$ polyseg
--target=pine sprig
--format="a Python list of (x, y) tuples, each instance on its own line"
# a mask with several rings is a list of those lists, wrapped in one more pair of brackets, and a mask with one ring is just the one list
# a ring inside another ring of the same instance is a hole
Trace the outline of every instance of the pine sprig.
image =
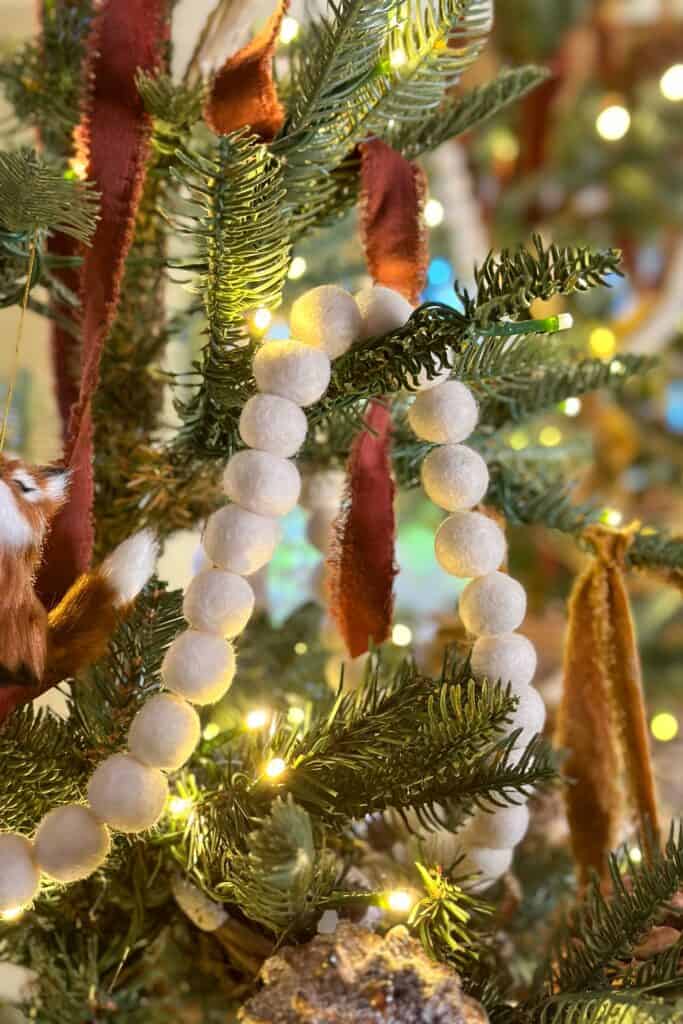
[(48, 164), (31, 149), (23, 148), (16, 151), (0, 153), (0, 224), (4, 231), (32, 235), (49, 230), (59, 231), (87, 244), (93, 236), (98, 217), (98, 197), (89, 183), (65, 177), (62, 170)]
[(153, 119), (152, 143), (161, 155), (168, 160), (174, 157), (177, 149), (185, 143), (201, 116), (205, 90), (203, 83), (192, 85), (174, 82), (170, 74), (162, 73), (153, 76), (139, 70), (136, 80), (136, 84), (147, 111)]
[(663, 853), (658, 853), (650, 863), (636, 864), (624, 850), (624, 857), (628, 866), (628, 881), (622, 876), (617, 856), (610, 857), (609, 867), (612, 893), (609, 898), (604, 897), (598, 882), (592, 883), (582, 905), (568, 921), (557, 940), (543, 976), (546, 998), (551, 998), (552, 993), (579, 993), (609, 987), (616, 961), (628, 960), (633, 946), (654, 923), (658, 912), (683, 884), (683, 829), (673, 825)]
[(491, 906), (448, 879), (439, 868), (428, 869), (418, 862), (416, 866), (426, 894), (414, 907), (407, 922), (407, 927), (416, 934), (428, 954), (437, 960), (460, 967), (477, 959), (476, 945), (471, 924), (483, 916), (492, 912)]
[(680, 1024), (683, 1020), (683, 1002), (679, 1001), (675, 1005), (668, 1001), (639, 992), (627, 992), (597, 993), (575, 993), (559, 996), (544, 1007), (538, 1018), (538, 1024)]

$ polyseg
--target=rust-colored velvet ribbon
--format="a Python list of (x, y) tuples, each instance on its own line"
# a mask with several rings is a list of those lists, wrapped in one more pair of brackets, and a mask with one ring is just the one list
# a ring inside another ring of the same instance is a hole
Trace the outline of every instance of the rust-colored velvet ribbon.
[[(595, 525), (584, 534), (595, 550), (595, 557), (577, 579), (570, 600), (564, 671), (564, 687), (558, 720), (557, 741), (569, 754), (563, 769), (569, 781), (565, 791), (573, 851), (581, 883), (587, 883), (592, 870), (607, 879), (607, 855), (618, 840), (626, 797), (642, 831), (649, 852), (649, 843), (658, 839), (657, 802), (649, 748), (639, 657), (623, 570), (624, 558), (632, 537), (632, 530), (614, 531)], [(626, 786), (619, 785), (625, 775)]]
[[(379, 645), (390, 635), (393, 607), (393, 583), (396, 573), (394, 550), (395, 538), (394, 486), (391, 474), (391, 414), (388, 405), (381, 401), (370, 402), (364, 428), (354, 441), (347, 469), (347, 493), (336, 528), (337, 537), (327, 562), (330, 609), (351, 656), (355, 657), (367, 651), (371, 642)], [(361, 145), (362, 232), (368, 267), (375, 283), (395, 289), (416, 304), (426, 279), (427, 247), (423, 218), (425, 183), (422, 170), (378, 139)]]
[[(87, 162), (87, 175), (101, 194), (100, 220), (91, 246), (85, 253), (79, 281), (82, 301), (80, 382), (78, 396), (71, 409), (64, 461), (72, 472), (69, 500), (54, 523), (39, 580), (40, 594), (48, 607), (53, 606), (90, 562), (94, 536), (92, 519), (93, 487), (93, 432), (91, 400), (98, 381), (101, 351), (116, 313), (125, 260), (131, 244), (135, 215), (142, 191), (151, 125), (134, 82), (138, 68), (150, 72), (159, 68), (165, 54), (168, 27), (167, 14), (168, 0), (107, 0), (96, 16), (87, 46), (86, 69), (86, 94), (78, 133)], [(67, 360), (70, 346), (58, 346), (59, 357)]]
[(273, 74), (273, 60), (282, 21), (290, 0), (278, 0), (276, 9), (260, 32), (245, 46), (227, 60), (214, 79), (204, 111), (205, 120), (216, 134), (224, 135), (248, 125), (263, 141), (271, 141), (279, 132), (284, 121), (285, 112), (278, 96)]

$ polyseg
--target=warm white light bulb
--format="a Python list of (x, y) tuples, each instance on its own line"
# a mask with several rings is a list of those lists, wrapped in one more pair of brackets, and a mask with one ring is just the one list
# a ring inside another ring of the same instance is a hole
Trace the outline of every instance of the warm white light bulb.
[(683, 64), (679, 63), (670, 67), (665, 71), (660, 80), (660, 89), (663, 96), (668, 100), (674, 102), (678, 102), (683, 100)]
[(298, 280), (305, 274), (307, 267), (307, 263), (304, 257), (296, 256), (292, 260), (289, 268), (288, 275), (289, 279), (294, 280)]
[(251, 730), (258, 730), (263, 728), (269, 723), (271, 716), (270, 710), (263, 708), (257, 708), (249, 711), (245, 717), (245, 723), (247, 728)]
[(279, 38), (282, 44), (287, 45), (291, 43), (298, 36), (299, 30), (299, 22), (294, 18), (290, 16), (285, 16), (282, 21)]
[(612, 508), (605, 508), (602, 512), (600, 518), (602, 522), (609, 526), (616, 527), (620, 526), (623, 521), (623, 514), (618, 509)]
[(415, 902), (414, 897), (411, 893), (405, 890), (397, 889), (390, 891), (387, 895), (387, 903), (388, 909), (394, 913), (405, 914), (409, 912)]
[(253, 327), (258, 331), (265, 332), (271, 324), (272, 318), (272, 314), (267, 308), (262, 307), (254, 311), (252, 318)]
[(626, 108), (619, 104), (614, 104), (607, 107), (601, 111), (596, 120), (596, 129), (599, 135), (604, 139), (608, 141), (617, 141), (623, 138), (629, 130), (631, 122), (631, 117), (629, 112)]
[(398, 623), (393, 627), (392, 634), (392, 642), (397, 646), (407, 646), (411, 643), (412, 637), (412, 630), (405, 624)]
[(0, 919), (7, 922), (18, 920), (24, 912), (24, 907), (19, 906), (9, 908), (1, 913), (0, 914)]
[(435, 227), (442, 223), (444, 216), (444, 208), (440, 201), (431, 197), (425, 204), (424, 213), (424, 220), (428, 227)]
[(669, 742), (675, 738), (679, 731), (679, 722), (675, 715), (669, 712), (659, 712), (653, 716), (650, 726), (653, 737), (660, 742)]
[(581, 412), (582, 404), (580, 397), (571, 397), (566, 399), (562, 405), (562, 410), (566, 416), (572, 417), (576, 416)]
[(278, 778), (286, 771), (287, 765), (283, 758), (277, 757), (270, 760), (265, 767), (265, 773), (267, 777), (274, 780)]
[(174, 796), (169, 799), (168, 806), (169, 813), (175, 817), (185, 817), (189, 815), (193, 805), (193, 801), (188, 798), (184, 798), (180, 796)]
[(220, 733), (220, 729), (217, 723), (213, 722), (209, 722), (205, 727), (202, 734), (205, 740), (209, 741), (215, 738)]
[(390, 58), (390, 63), (393, 68), (399, 68), (406, 64), (407, 58), (407, 54), (403, 48), (399, 47), (391, 51)]

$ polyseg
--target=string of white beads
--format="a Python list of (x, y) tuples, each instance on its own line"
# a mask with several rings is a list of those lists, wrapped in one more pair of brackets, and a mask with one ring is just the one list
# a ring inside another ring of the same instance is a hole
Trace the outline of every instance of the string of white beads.
[[(472, 651), (472, 670), (476, 677), (510, 684), (519, 700), (507, 728), (508, 733), (522, 729), (510, 759), (518, 758), (534, 734), (544, 726), (545, 711), (540, 694), (530, 686), (536, 666), (536, 651), (526, 638), (513, 632), (522, 624), (526, 610), (526, 594), (520, 583), (499, 570), (507, 554), (503, 530), (492, 520), (473, 509), (485, 496), (489, 480), (487, 466), (479, 454), (462, 444), (478, 424), (478, 408), (470, 390), (459, 381), (450, 380), (418, 393), (407, 417), (418, 438), (438, 445), (424, 459), (421, 476), (425, 493), (437, 505), (451, 513), (442, 523), (435, 537), (436, 560), (449, 574), (470, 580), (460, 597), (460, 616), (467, 630), (477, 638)], [(498, 809), (494, 813), (476, 812), (464, 830), (456, 836), (443, 830), (426, 837), (427, 848), (449, 850), (453, 856), (458, 848), (466, 853), (458, 872), (478, 874), (477, 888), (484, 888), (502, 875), (510, 866), (514, 846), (521, 841), (528, 825), (528, 811), (525, 805)]]

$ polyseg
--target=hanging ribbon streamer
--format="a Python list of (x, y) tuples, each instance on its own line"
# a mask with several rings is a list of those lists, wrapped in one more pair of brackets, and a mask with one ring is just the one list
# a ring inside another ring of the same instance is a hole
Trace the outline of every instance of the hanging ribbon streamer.
[(97, 15), (88, 41), (85, 75), (87, 93), (78, 134), (87, 162), (87, 175), (101, 195), (100, 220), (91, 246), (86, 252), (80, 274), (82, 304), (80, 381), (78, 399), (72, 408), (64, 459), (71, 472), (70, 498), (52, 528), (40, 578), (40, 593), (48, 606), (52, 606), (90, 562), (94, 536), (92, 517), (93, 489), (93, 431), (91, 401), (98, 381), (101, 351), (116, 313), (125, 260), (131, 245), (135, 215), (143, 188), (151, 125), (134, 82), (138, 69), (152, 73), (161, 66), (167, 39), (167, 0), (129, 0), (124, 4), (109, 0)]
[[(394, 486), (391, 474), (390, 448), (392, 423), (390, 409), (383, 401), (370, 402), (363, 431), (355, 438), (347, 469), (347, 493), (337, 525), (337, 538), (327, 562), (330, 608), (350, 655), (355, 657), (367, 651), (370, 643), (380, 644), (390, 636), (393, 608), (393, 583), (396, 573), (394, 553), (395, 537)], [(361, 186), (362, 232), (368, 268), (375, 283), (397, 290), (415, 305), (425, 284), (428, 255), (423, 210), (426, 187), (422, 170), (378, 139), (361, 145)]]
[(279, 0), (277, 7), (261, 31), (243, 48), (227, 60), (214, 79), (204, 111), (205, 120), (216, 134), (225, 135), (247, 125), (264, 141), (271, 141), (279, 132), (284, 122), (284, 108), (279, 99), (273, 75), (273, 60), (282, 21), (289, 4), (288, 0)]
[(628, 803), (636, 815), (648, 852), (658, 840), (658, 820), (655, 787), (650, 756), (638, 650), (623, 571), (624, 560), (633, 536), (633, 530), (612, 531), (596, 524), (584, 533), (596, 556), (576, 581), (569, 603), (569, 619), (564, 668), (564, 687), (558, 720), (557, 741), (569, 753), (563, 769), (569, 780), (565, 793), (573, 849), (581, 883), (587, 882), (593, 869), (606, 879), (608, 854), (618, 842), (624, 807), (620, 778), (625, 774)]

